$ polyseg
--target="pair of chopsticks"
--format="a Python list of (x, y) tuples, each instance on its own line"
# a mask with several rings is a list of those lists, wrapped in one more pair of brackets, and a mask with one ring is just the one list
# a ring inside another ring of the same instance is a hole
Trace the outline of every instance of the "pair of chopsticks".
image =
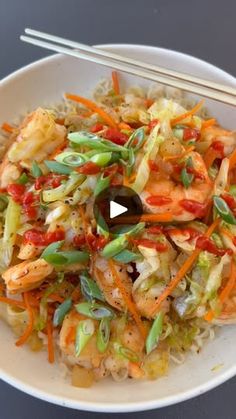
[(168, 69), (116, 54), (99, 48), (93, 47), (77, 42), (69, 40), (42, 32), (27, 28), (25, 31), (26, 34), (31, 36), (22, 35), (20, 39), (25, 42), (60, 53), (72, 56), (86, 60), (137, 76), (166, 85), (183, 90), (230, 105), (236, 106), (236, 89), (225, 85)]

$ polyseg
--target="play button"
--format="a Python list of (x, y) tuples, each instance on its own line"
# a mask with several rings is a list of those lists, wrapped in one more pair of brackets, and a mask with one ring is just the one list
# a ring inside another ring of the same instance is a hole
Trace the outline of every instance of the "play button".
[(141, 200), (139, 196), (130, 188), (123, 186), (115, 186), (106, 189), (99, 194), (96, 198), (94, 205), (94, 215), (98, 225), (102, 228), (109, 229), (117, 224), (122, 224), (126, 225), (129, 224), (138, 223), (142, 215), (143, 211)]
[(110, 201), (110, 218), (112, 219), (128, 211), (128, 209), (124, 206), (119, 204), (114, 201)]

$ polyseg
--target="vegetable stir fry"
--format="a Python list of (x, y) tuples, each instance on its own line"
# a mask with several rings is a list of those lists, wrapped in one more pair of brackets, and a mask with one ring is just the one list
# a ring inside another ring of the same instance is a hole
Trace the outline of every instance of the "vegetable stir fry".
[[(171, 362), (183, 362), (186, 352), (199, 352), (206, 340), (214, 335), (216, 325), (224, 326), (236, 322), (235, 298), (236, 294), (236, 134), (220, 127), (214, 118), (206, 118), (203, 101), (192, 106), (181, 93), (168, 90), (156, 85), (145, 91), (137, 87), (123, 91), (117, 73), (113, 71), (111, 80), (102, 82), (94, 92), (94, 101), (74, 94), (66, 93), (64, 102), (53, 109), (38, 108), (28, 115), (18, 125), (2, 124), (0, 179), (0, 313), (16, 334), (16, 346), (27, 345), (34, 351), (47, 349), (49, 362), (61, 361), (71, 374), (73, 386), (86, 387), (110, 375), (118, 382), (129, 377), (136, 379), (154, 379), (166, 373)], [(114, 186), (128, 186), (140, 196), (144, 211), (135, 225), (135, 217), (124, 217), (123, 222), (110, 227), (100, 212), (95, 218), (94, 203), (99, 193)]]

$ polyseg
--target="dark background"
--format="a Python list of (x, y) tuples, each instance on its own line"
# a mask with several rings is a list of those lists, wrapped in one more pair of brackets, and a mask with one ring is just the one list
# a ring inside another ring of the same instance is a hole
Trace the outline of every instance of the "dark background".
[[(19, 40), (19, 36), (25, 27), (29, 27), (53, 33), (89, 44), (104, 43), (135, 43), (160, 46), (184, 52), (206, 60), (222, 68), (236, 76), (236, 63), (235, 50), (236, 28), (235, 22), (236, 10), (236, 0), (73, 0), (0, 0), (0, 79), (20, 67), (46, 55), (46, 51), (23, 44)], [(227, 383), (208, 393), (192, 400), (170, 407), (154, 411), (139, 413), (135, 414), (135, 419), (150, 418), (168, 419), (172, 418), (179, 419), (185, 418), (198, 419), (232, 419), (236, 417), (235, 407), (236, 379), (232, 379)], [(70, 419), (78, 417), (82, 419), (93, 418), (118, 418), (121, 414), (100, 414), (79, 412), (51, 405), (28, 396), (0, 381), (0, 419)], [(123, 414), (123, 418), (134, 417), (134, 414)]]

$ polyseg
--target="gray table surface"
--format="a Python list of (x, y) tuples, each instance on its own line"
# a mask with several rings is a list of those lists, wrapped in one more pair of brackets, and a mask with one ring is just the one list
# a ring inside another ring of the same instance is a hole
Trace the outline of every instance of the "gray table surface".
[[(31, 27), (53, 33), (90, 44), (101, 43), (134, 43), (159, 46), (184, 52), (206, 60), (222, 68), (236, 76), (235, 40), (236, 30), (235, 22), (236, 8), (236, 0), (77, 0), (0, 0), (0, 79), (15, 70), (28, 63), (45, 56), (45, 51), (21, 43), (18, 38), (25, 27)], [(136, 419), (148, 417), (165, 419), (173, 418), (180, 419), (184, 418), (231, 419), (236, 417), (235, 409), (236, 377), (214, 390), (194, 399), (171, 407), (135, 414)], [(71, 410), (55, 406), (28, 396), (0, 381), (0, 419), (36, 419), (40, 418), (49, 419), (70, 419), (78, 417), (82, 419), (92, 418), (117, 417), (122, 415), (114, 414), (98, 414)], [(131, 418), (133, 414), (125, 414), (121, 416)]]

